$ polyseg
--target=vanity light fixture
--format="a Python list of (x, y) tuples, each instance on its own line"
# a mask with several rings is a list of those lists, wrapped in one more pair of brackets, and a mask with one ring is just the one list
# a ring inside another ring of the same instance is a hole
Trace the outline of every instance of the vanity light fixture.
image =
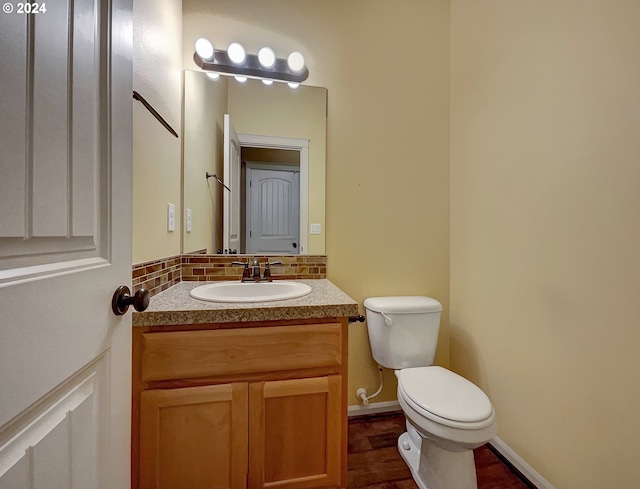
[(213, 59), (214, 53), (214, 48), (212, 44), (208, 39), (204, 38), (199, 38), (195, 44), (195, 48), (196, 52), (201, 59), (209, 61)]
[(301, 73), (304, 69), (305, 65), (304, 64), (304, 58), (302, 54), (298, 51), (294, 51), (288, 56), (287, 62), (289, 69), (295, 73)]
[(277, 58), (273, 49), (266, 47), (261, 48), (257, 55), (246, 52), (240, 43), (235, 42), (229, 45), (228, 50), (215, 49), (212, 43), (205, 38), (199, 38), (195, 44), (194, 60), (198, 66), (204, 70), (210, 78), (215, 79), (212, 74), (235, 76), (240, 82), (242, 78), (254, 78), (263, 80), (266, 84), (275, 81), (288, 83), (291, 88), (295, 88), (309, 76), (309, 71), (305, 64), (304, 56), (298, 51), (294, 51), (286, 58)]
[(276, 57), (274, 51), (268, 47), (264, 47), (259, 50), (258, 55), (258, 60), (261, 66), (266, 69), (272, 69), (275, 65), (276, 61)]
[(227, 53), (229, 58), (233, 64), (237, 65), (241, 65), (245, 62), (246, 58), (246, 53), (242, 45), (236, 42), (229, 45)]

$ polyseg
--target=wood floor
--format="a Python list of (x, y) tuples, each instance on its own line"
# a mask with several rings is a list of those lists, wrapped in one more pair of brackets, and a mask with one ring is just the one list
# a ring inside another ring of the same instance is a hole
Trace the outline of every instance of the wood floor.
[[(348, 452), (348, 489), (364, 488), (369, 489), (418, 489), (407, 466), (397, 451), (397, 437), (405, 431), (405, 418), (401, 413), (395, 414), (354, 418), (349, 420)], [(525, 489), (533, 487), (525, 483), (485, 445), (474, 451), (478, 484), (478, 489)]]

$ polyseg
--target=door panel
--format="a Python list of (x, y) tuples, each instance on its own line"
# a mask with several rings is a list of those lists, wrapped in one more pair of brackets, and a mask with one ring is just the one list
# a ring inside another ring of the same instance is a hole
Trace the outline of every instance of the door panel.
[(247, 238), (247, 253), (273, 253), (296, 254), (300, 253), (299, 230), (299, 172), (269, 169), (247, 168), (247, 177), (249, 188), (247, 192), (247, 206), (248, 212), (247, 223), (249, 231)]
[(249, 388), (249, 440), (250, 454), (249, 483), (252, 488), (304, 488), (336, 486), (340, 483), (340, 468), (341, 446), (340, 429), (341, 425), (340, 412), (341, 375), (316, 378), (252, 383)]
[(0, 78), (0, 213), (0, 382), (0, 487), (14, 487), (25, 473), (35, 487), (59, 488), (78, 487), (105, 488), (126, 487), (129, 480), (131, 314), (117, 318), (110, 310), (111, 297), (117, 286), (131, 282), (131, 185), (131, 0), (62, 0), (47, 5), (47, 13), (27, 15), (0, 14), (0, 61), (3, 67)]
[(183, 487), (221, 489), (242, 489), (246, 487), (247, 460), (247, 383), (235, 383), (222, 385), (166, 390), (152, 390), (141, 392), (141, 430), (140, 459), (141, 489), (169, 489)]
[[(21, 488), (25, 487), (42, 488), (99, 487), (97, 468), (95, 461), (99, 450), (99, 439), (107, 435), (98, 417), (100, 398), (106, 391), (106, 359), (102, 358), (42, 400), (36, 406), (2, 431), (0, 459), (0, 488)], [(33, 486), (29, 485), (26, 481), (33, 481)], [(86, 468), (80, 471), (77, 467)]]
[[(82, 0), (73, 3), (61, 2), (40, 17), (22, 16), (31, 19), (23, 24), (12, 15), (1, 15), (0, 23), (17, 22), (21, 28), (9, 26), (12, 31), (18, 30), (22, 37), (15, 40), (18, 49), (2, 45), (3, 62), (21, 68), (7, 71), (2, 75), (2, 90), (8, 100), (2, 102), (3, 122), (0, 135), (3, 148), (8, 148), (8, 159), (3, 161), (3, 170), (8, 168), (9, 178), (0, 179), (0, 203), (9, 210), (8, 218), (0, 220), (0, 271), (38, 264), (51, 264), (81, 259), (94, 258), (92, 264), (108, 258), (106, 247), (101, 245), (100, 233), (106, 230), (107, 211), (100, 209), (100, 195), (93, 182), (99, 182), (98, 173), (108, 171), (108, 160), (97, 152), (100, 136), (97, 118), (106, 115), (101, 109), (97, 80), (105, 76), (100, 61), (104, 54), (96, 50), (98, 13), (94, 1)], [(13, 140), (14, 119), (22, 134)], [(10, 101), (15, 98), (24, 104), (19, 107)], [(7, 113), (12, 113), (12, 117), (3, 117)]]
[(31, 115), (32, 134), (30, 140), (31, 154), (32, 190), (30, 197), (32, 208), (30, 228), (32, 237), (65, 237), (67, 233), (67, 220), (68, 214), (66, 198), (69, 191), (67, 175), (68, 163), (68, 124), (72, 99), (68, 94), (69, 71), (58, 66), (63, 59), (68, 67), (73, 61), (67, 52), (72, 29), (60, 28), (67, 23), (69, 5), (65, 1), (45, 15), (33, 19), (34, 31), (32, 73), (32, 88), (31, 99), (34, 109)]
[[(12, 69), (1, 69), (0, 74), (0, 92), (7, 95), (0, 97), (0, 162), (1, 166), (0, 181), (0, 202), (2, 206), (2, 219), (0, 219), (0, 237), (22, 237), (24, 232), (25, 192), (25, 162), (27, 123), (25, 110), (27, 97), (25, 86), (27, 82), (27, 60), (24, 55), (27, 51), (27, 23), (30, 16), (17, 16), (2, 14), (0, 18), (0, 31), (3, 37), (0, 47), (0, 60), (11, 64)], [(6, 38), (12, 42), (5, 42)]]

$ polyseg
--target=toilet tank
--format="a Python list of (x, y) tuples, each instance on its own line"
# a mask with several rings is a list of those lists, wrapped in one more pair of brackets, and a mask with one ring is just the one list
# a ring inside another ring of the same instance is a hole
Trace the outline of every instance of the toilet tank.
[(435, 357), (442, 306), (437, 300), (422, 296), (396, 296), (394, 297), (374, 297), (365, 299), (364, 303), (370, 344), (373, 356), (377, 363), (381, 366), (392, 369), (399, 369), (432, 365)]

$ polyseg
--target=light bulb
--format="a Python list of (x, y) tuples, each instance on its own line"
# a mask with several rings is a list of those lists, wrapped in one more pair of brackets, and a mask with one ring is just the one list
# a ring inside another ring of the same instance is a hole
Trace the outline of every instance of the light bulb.
[(247, 77), (243, 76), (234, 76), (234, 77), (237, 81), (241, 83), (245, 83), (247, 81)]
[(242, 45), (236, 42), (230, 44), (228, 48), (227, 53), (229, 58), (234, 64), (239, 65), (245, 62), (246, 57), (246, 53)]
[(288, 86), (293, 89), (295, 89), (299, 87), (299, 83), (289, 82), (288, 81)]
[(221, 76), (217, 73), (207, 72), (206, 74), (209, 79), (214, 80), (214, 81), (219, 79), (220, 77)]
[(298, 51), (293, 51), (289, 56), (287, 62), (288, 62), (288, 66), (290, 70), (296, 73), (300, 73), (304, 70), (305, 64), (304, 56)]
[(264, 47), (259, 50), (258, 55), (258, 60), (261, 66), (267, 69), (271, 68), (275, 65), (276, 59), (274, 51), (268, 47)]
[(207, 61), (211, 60), (214, 56), (214, 48), (212, 44), (208, 39), (204, 38), (199, 38), (195, 44), (195, 48), (196, 52), (201, 59)]
[(273, 84), (273, 80), (265, 79), (261, 79), (262, 83), (268, 86), (272, 85)]

